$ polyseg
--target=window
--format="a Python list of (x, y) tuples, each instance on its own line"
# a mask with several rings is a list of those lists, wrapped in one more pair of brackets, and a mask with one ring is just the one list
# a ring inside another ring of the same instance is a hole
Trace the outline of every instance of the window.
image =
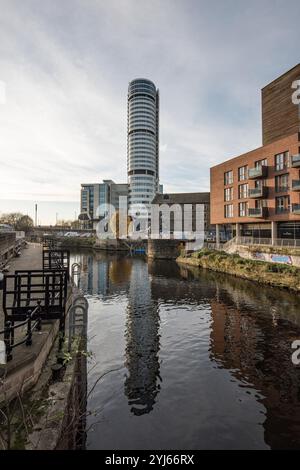
[(285, 153), (282, 153), (275, 155), (275, 170), (278, 171), (288, 168), (288, 156), (289, 156), (288, 152), (283, 152)]
[(246, 183), (247, 184), (243, 184), (239, 185), (239, 199), (244, 199), (248, 197), (248, 184)]
[(224, 206), (224, 214), (225, 218), (228, 218), (233, 217), (233, 205), (231, 204), (229, 204)]
[(231, 170), (232, 171), (228, 171), (224, 173), (224, 184), (227, 185), (232, 184), (233, 182), (233, 171)]
[(281, 196), (275, 198), (275, 204), (276, 212), (277, 214), (289, 212), (290, 210), (290, 197), (288, 196)]
[(275, 191), (278, 192), (284, 192), (288, 191), (289, 187), (289, 174), (283, 174), (285, 175), (275, 176)]
[(242, 202), (240, 203), (239, 204), (239, 217), (244, 217), (248, 215), (248, 203), (246, 202)]
[(259, 208), (268, 207), (268, 201), (265, 199), (256, 199), (255, 202), (255, 208)]
[(247, 179), (248, 175), (248, 167), (246, 164), (245, 166), (238, 168), (238, 179), (239, 181), (243, 181)]
[(257, 169), (263, 166), (267, 166), (267, 159), (265, 158), (266, 159), (259, 160), (255, 162), (255, 168)]
[(224, 201), (231, 201), (233, 198), (233, 188), (232, 187), (224, 189)]
[(264, 179), (260, 179), (262, 180), (256, 180), (254, 183), (255, 188), (261, 188), (265, 186), (266, 186), (266, 180)]

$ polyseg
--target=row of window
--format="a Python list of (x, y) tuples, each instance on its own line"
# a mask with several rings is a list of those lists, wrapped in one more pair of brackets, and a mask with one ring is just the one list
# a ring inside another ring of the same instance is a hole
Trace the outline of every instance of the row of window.
[(130, 148), (140, 146), (156, 147), (156, 143), (154, 135), (152, 138), (146, 139), (136, 139), (130, 138), (128, 144)]
[[(289, 173), (275, 176), (275, 192), (284, 192), (288, 191), (290, 186), (289, 183)], [(238, 199), (243, 199), (248, 198), (249, 192), (249, 187), (248, 183), (243, 183), (238, 186)], [(233, 187), (229, 187), (224, 189), (224, 201), (227, 202), (233, 200)], [(259, 189), (266, 186), (266, 179), (256, 180), (254, 183), (254, 188)]]
[(137, 89), (146, 89), (151, 91), (156, 92), (155, 86), (152, 84), (147, 82), (143, 82), (139, 81), (140, 82), (132, 82), (134, 83), (130, 84), (129, 89), (131, 91)]
[(148, 187), (152, 188), (154, 187), (154, 183), (141, 183), (135, 182), (137, 183), (131, 183), (130, 187), (131, 186), (133, 188)]
[(134, 146), (129, 146), (129, 153), (132, 155), (144, 154), (144, 153), (149, 155), (151, 156), (155, 156), (156, 154), (156, 146), (151, 146), (153, 147), (141, 145), (132, 145)]
[(130, 116), (134, 113), (138, 113), (140, 112), (150, 114), (156, 116), (156, 110), (154, 106), (146, 106), (144, 103), (143, 105), (134, 103), (129, 109), (129, 116)]
[(148, 193), (152, 193), (152, 195), (154, 191), (153, 188), (151, 189), (140, 188), (136, 188), (132, 191), (130, 191), (132, 195), (141, 193), (145, 192)]
[(132, 121), (130, 122), (128, 128), (129, 132), (133, 130), (139, 129), (143, 129), (150, 130), (154, 135), (156, 127), (154, 123), (152, 123), (149, 121), (135, 120), (137, 121), (132, 122)]
[(141, 91), (137, 93), (139, 94), (133, 95), (135, 94), (133, 94), (128, 97), (129, 104), (130, 103), (137, 100), (141, 98), (144, 99), (148, 99), (153, 101), (154, 103), (156, 100), (155, 96), (147, 94), (142, 91)]
[(135, 181), (140, 181), (138, 182), (142, 181), (149, 182), (154, 181), (154, 177), (152, 176), (130, 176), (130, 182)]
[(131, 156), (129, 162), (130, 164), (139, 163), (148, 163), (154, 166), (157, 164), (153, 158), (146, 158), (148, 157), (143, 155), (139, 155), (137, 156)]
[[(289, 168), (290, 164), (289, 153), (288, 151), (282, 153), (274, 155), (274, 166), (276, 171), (281, 171), (285, 169)], [(238, 168), (238, 181), (243, 181), (248, 179), (248, 164)], [(224, 185), (228, 185), (233, 183), (233, 172), (234, 171), (230, 170), (224, 173)], [(258, 169), (264, 166), (267, 166), (268, 164), (267, 158), (256, 161), (253, 166)]]
[(138, 137), (134, 134), (132, 135), (131, 135), (128, 143), (129, 147), (134, 147), (140, 145), (145, 145), (153, 147), (156, 147), (156, 143), (155, 138), (154, 136), (149, 136), (148, 138), (142, 137)]
[(156, 107), (155, 103), (152, 98), (148, 97), (135, 97), (135, 98), (129, 101), (129, 109), (133, 109), (134, 107), (141, 106), (148, 106), (152, 108), (150, 109), (156, 109)]
[(129, 128), (129, 132), (135, 131), (140, 129), (144, 130), (146, 129), (150, 131), (155, 135), (156, 129), (157, 128), (153, 125), (148, 124), (150, 123), (142, 122), (138, 122), (136, 123), (130, 124)]
[(129, 137), (130, 141), (139, 140), (148, 140), (152, 141), (156, 139), (155, 138), (151, 132), (150, 134), (147, 132), (148, 133), (141, 131), (130, 135)]
[(156, 122), (156, 116), (154, 112), (150, 112), (150, 111), (147, 112), (139, 110), (135, 110), (129, 114), (129, 122), (133, 122), (134, 119), (147, 119), (153, 121), (151, 122)]
[(155, 114), (156, 116), (156, 109), (155, 105), (152, 100), (147, 103), (143, 102), (131, 102), (129, 109), (128, 107), (129, 114), (133, 113), (134, 112), (141, 112)]
[(134, 161), (130, 161), (128, 166), (130, 166), (130, 168), (138, 167), (140, 166), (152, 169), (155, 169), (155, 164), (150, 161), (146, 160), (132, 160)]
[[(276, 214), (285, 213), (290, 212), (291, 208), (290, 202), (290, 198), (289, 194), (284, 196), (280, 196), (275, 198), (275, 210)], [(238, 217), (244, 217), (248, 216), (248, 202), (239, 202), (238, 205)], [(233, 204), (225, 204), (224, 207), (224, 218), (232, 218), (234, 215)], [(267, 200), (261, 199), (263, 200), (255, 200), (255, 209), (267, 208), (268, 204)]]

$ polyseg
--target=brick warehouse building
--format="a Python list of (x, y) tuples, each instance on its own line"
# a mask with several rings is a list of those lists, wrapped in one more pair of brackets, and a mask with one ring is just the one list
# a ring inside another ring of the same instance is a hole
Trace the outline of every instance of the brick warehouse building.
[(274, 240), (280, 238), (300, 239), (300, 105), (293, 103), (292, 94), (296, 91), (292, 86), (296, 80), (300, 80), (300, 63), (262, 89), (262, 124), (263, 146), (210, 168), (211, 199), (211, 223), (216, 225), (216, 238), (219, 243), (221, 233), (228, 239), (237, 235), (241, 236), (267, 238)]

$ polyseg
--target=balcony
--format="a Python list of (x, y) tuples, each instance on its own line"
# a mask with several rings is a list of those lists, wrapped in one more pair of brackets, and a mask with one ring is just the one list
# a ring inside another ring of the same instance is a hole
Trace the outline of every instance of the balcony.
[(296, 191), (300, 191), (300, 180), (292, 180), (292, 190)]
[(292, 204), (292, 213), (296, 215), (300, 215), (300, 204)]
[(293, 155), (291, 158), (291, 165), (293, 168), (298, 167), (300, 167), (300, 154), (296, 155)]
[(288, 207), (276, 207), (275, 209), (275, 213), (280, 215), (281, 214), (285, 214), (290, 213), (290, 206), (286, 206)]
[(268, 193), (268, 188), (266, 187), (261, 187), (257, 188), (249, 189), (249, 198), (262, 198), (260, 197), (266, 198)]
[(260, 218), (266, 218), (267, 216), (267, 212), (268, 212), (266, 207), (262, 207), (260, 208), (249, 208), (248, 211), (248, 215), (249, 217)]
[(248, 176), (249, 179), (263, 178), (267, 176), (267, 173), (268, 167), (264, 165), (262, 166), (257, 167), (259, 168), (253, 168), (249, 169)]

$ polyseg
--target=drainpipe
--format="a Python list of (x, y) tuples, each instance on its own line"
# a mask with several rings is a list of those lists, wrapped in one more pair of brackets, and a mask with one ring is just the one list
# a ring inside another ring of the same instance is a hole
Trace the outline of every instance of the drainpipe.
[(236, 223), (236, 240), (237, 244), (239, 244), (240, 232), (240, 224), (238, 223)]
[(219, 249), (220, 243), (220, 228), (219, 224), (216, 224), (216, 249)]
[(274, 246), (276, 244), (277, 234), (277, 222), (273, 221), (271, 223), (271, 231), (272, 245)]

